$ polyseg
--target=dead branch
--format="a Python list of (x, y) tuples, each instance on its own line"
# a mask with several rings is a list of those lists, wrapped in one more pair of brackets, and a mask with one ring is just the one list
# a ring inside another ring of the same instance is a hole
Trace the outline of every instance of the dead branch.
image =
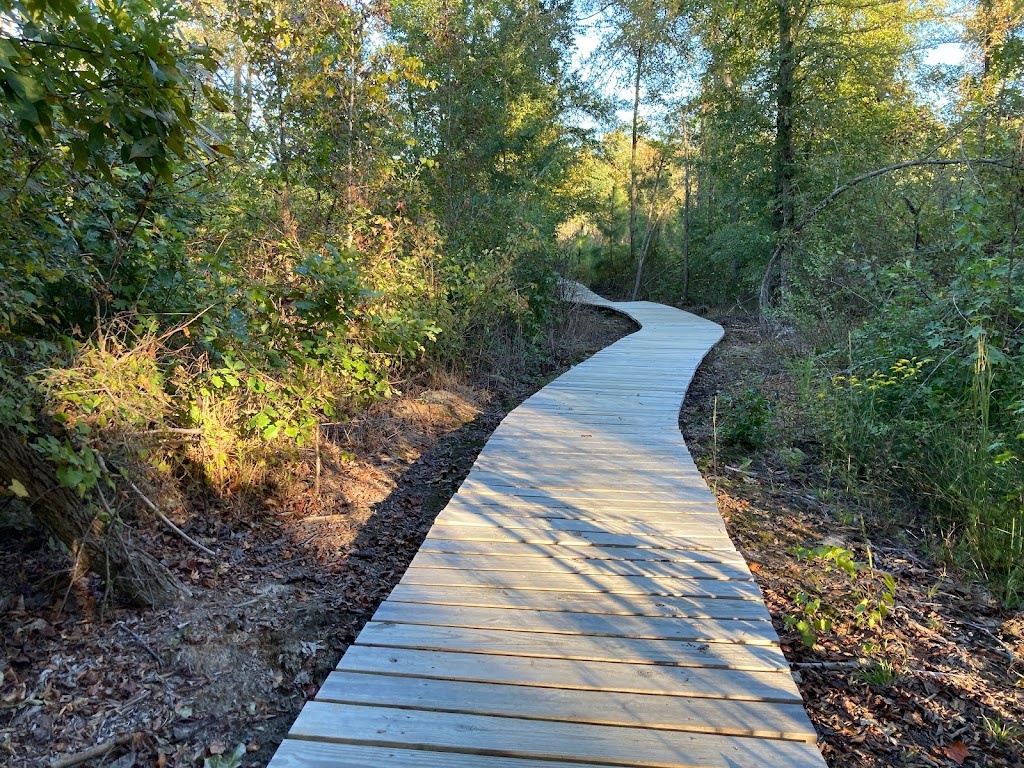
[(59, 758), (51, 762), (48, 768), (68, 768), (104, 756), (115, 748), (129, 744), (134, 738), (135, 734), (122, 734), (112, 740), (77, 753)]
[(162, 666), (162, 660), (158, 654), (149, 646), (144, 639), (128, 627), (123, 621), (119, 621), (114, 625), (132, 637), (156, 662), (158, 666)]
[(781, 237), (772, 254), (765, 271), (760, 290), (759, 303), (763, 317), (771, 302), (771, 291), (774, 280), (774, 275), (786, 246), (823, 211), (845, 192), (862, 183), (893, 172), (913, 167), (963, 165), (988, 165), (1008, 169), (1018, 168), (1013, 163), (993, 158), (928, 158), (912, 160), (885, 166), (860, 175), (836, 187), (812, 208)]
[(169, 434), (172, 435), (178, 435), (192, 437), (197, 437), (203, 434), (203, 429), (167, 428), (159, 428), (157, 429), (151, 429), (143, 430), (132, 433), (135, 436), (139, 437), (160, 436)]
[[(146, 496), (138, 486), (122, 473), (122, 477), (148, 508), (169, 528), (181, 538), (206, 554), (215, 557), (217, 556), (215, 552), (194, 539), (179, 528)], [(110, 474), (102, 457), (96, 453), (98, 463), (102, 470), (108, 474)]]

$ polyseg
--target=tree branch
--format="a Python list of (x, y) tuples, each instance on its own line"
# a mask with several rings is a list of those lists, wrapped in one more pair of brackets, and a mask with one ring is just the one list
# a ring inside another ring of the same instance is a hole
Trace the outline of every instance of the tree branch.
[(881, 167), (855, 177), (836, 187), (813, 207), (780, 237), (766, 268), (760, 289), (759, 302), (763, 322), (766, 320), (766, 312), (771, 302), (771, 292), (776, 268), (783, 252), (792, 239), (811, 223), (830, 205), (844, 193), (864, 182), (907, 168), (928, 166), (975, 165), (988, 165), (1008, 169), (1020, 168), (1012, 162), (993, 158), (970, 158), (964, 157), (943, 159), (929, 158), (921, 158)]
[(903, 162), (879, 168), (856, 177), (834, 189), (797, 222), (789, 231), (789, 238), (797, 234), (815, 219), (818, 215), (841, 195), (850, 189), (866, 181), (900, 170), (912, 167), (929, 166), (969, 165), (977, 164), (988, 165), (1010, 169), (1015, 168), (1014, 164), (1001, 160), (989, 158), (952, 158), (948, 159), (920, 159)]

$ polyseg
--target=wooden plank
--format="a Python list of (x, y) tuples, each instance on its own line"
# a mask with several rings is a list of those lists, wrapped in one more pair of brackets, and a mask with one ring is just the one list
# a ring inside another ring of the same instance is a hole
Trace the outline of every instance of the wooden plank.
[(507, 473), (469, 473), (459, 489), (464, 493), (474, 495), (513, 495), (528, 498), (591, 499), (611, 501), (633, 499), (672, 502), (686, 500), (710, 503), (714, 497), (709, 491), (702, 487), (694, 487), (695, 483), (686, 483), (676, 479), (646, 482), (641, 478), (632, 479), (612, 473), (604, 473), (603, 479), (598, 480), (583, 473), (567, 473), (568, 477), (547, 480), (543, 477), (532, 479), (513, 476)]
[(679, 462), (671, 463), (661, 462), (638, 466), (628, 459), (607, 459), (589, 466), (580, 461), (559, 463), (554, 459), (534, 468), (521, 460), (501, 462), (485, 454), (472, 468), (470, 473), (485, 481), (490, 475), (497, 479), (562, 482), (566, 480), (565, 471), (570, 470), (588, 479), (607, 480), (609, 474), (624, 482), (657, 484), (667, 482), (677, 485), (703, 482), (703, 476), (691, 462)]
[(546, 612), (511, 611), (501, 608), (439, 605), (385, 601), (373, 616), (373, 621), (458, 627), (503, 629), (526, 632), (536, 631), (553, 634), (568, 634), (709, 642), (778, 645), (778, 637), (770, 622), (762, 621), (642, 617), (550, 611)]
[(691, 495), (693, 483), (704, 481), (695, 470), (689, 482), (678, 473), (671, 477), (666, 473), (665, 477), (658, 478), (625, 472), (589, 472), (582, 470), (567, 472), (563, 475), (537, 473), (532, 475), (526, 471), (513, 472), (490, 469), (471, 470), (463, 484), (468, 490), (476, 486), (490, 488), (541, 489), (547, 494), (554, 490), (566, 490), (594, 492), (603, 491), (619, 494), (627, 493), (644, 495), (656, 492), (661, 492), (685, 498)]
[(663, 522), (669, 524), (685, 521), (712, 527), (723, 527), (724, 523), (719, 512), (709, 505), (690, 505), (673, 508), (641, 506), (611, 507), (602, 505), (570, 506), (549, 506), (542, 500), (509, 505), (486, 503), (491, 500), (481, 500), (476, 503), (456, 497), (442, 510), (452, 516), (459, 515), (466, 516), (499, 514), (535, 518), (555, 518), (567, 520), (634, 522), (657, 524)]
[(668, 597), (641, 595), (615, 595), (604, 593), (556, 593), (508, 589), (463, 587), (455, 588), (420, 586), (402, 581), (393, 589), (388, 600), (401, 602), (502, 608), (510, 610), (531, 611), (541, 623), (545, 614), (552, 612), (594, 613), (609, 615), (660, 617), (705, 618), (770, 621), (770, 615), (761, 601), (721, 598)]
[(820, 767), (821, 756), (813, 746), (791, 741), (746, 738), (624, 727), (534, 720), (318, 702), (308, 703), (294, 724), (292, 733), (295, 738), (402, 747), (416, 747), (487, 755), (559, 760), (569, 753), (576, 759), (623, 766), (642, 766), (646, 768), (678, 768), (682, 767), (723, 768), (768, 764), (797, 768)]
[(681, 453), (685, 448), (685, 443), (680, 435), (654, 430), (639, 424), (616, 430), (604, 430), (585, 425), (568, 428), (562, 432), (518, 427), (495, 433), (492, 445), (513, 448), (520, 445), (529, 446), (534, 443), (549, 445), (559, 449), (584, 448), (588, 450), (605, 448), (609, 452), (619, 451), (621, 460), (627, 465), (633, 449), (649, 451), (656, 450), (667, 450)]
[[(562, 473), (568, 471), (578, 471), (592, 473), (605, 472), (626, 473), (636, 477), (656, 476), (663, 473), (668, 476), (674, 476), (678, 470), (681, 476), (695, 477), (691, 470), (694, 466), (688, 457), (683, 456), (642, 460), (636, 457), (625, 458), (611, 454), (603, 455), (578, 454), (571, 456), (552, 456), (545, 459), (542, 470), (551, 473)], [(484, 452), (477, 459), (474, 468), (493, 471), (524, 471), (530, 460), (536, 460), (536, 456), (521, 454), (509, 456)]]
[(586, 690), (595, 690), (754, 701), (802, 702), (788, 670), (778, 671), (739, 670), (561, 659), (375, 647), (355, 645), (350, 647), (338, 666), (339, 670), (443, 679)]
[(763, 646), (728, 643), (702, 643), (656, 639), (618, 638), (494, 629), (454, 627), (372, 621), (366, 624), (356, 640), (357, 645), (469, 653), (579, 660), (759, 671), (789, 671), (788, 665), (778, 646)]
[(650, 401), (636, 397), (618, 398), (613, 404), (603, 400), (597, 403), (589, 403), (582, 399), (564, 398), (560, 400), (534, 401), (525, 402), (505, 419), (513, 419), (512, 423), (536, 424), (548, 420), (567, 418), (595, 424), (618, 424), (631, 422), (638, 418), (656, 420), (663, 425), (673, 423), (680, 410), (680, 404), (677, 398), (671, 397), (660, 400)]
[(464, 507), (498, 507), (519, 508), (578, 511), (582, 513), (623, 512), (651, 513), (652, 517), (658, 513), (701, 513), (720, 516), (715, 499), (688, 502), (684, 501), (636, 501), (628, 499), (575, 499), (565, 500), (515, 496), (504, 494), (456, 494), (448, 505)]
[(524, 498), (532, 498), (551, 499), (565, 501), (582, 500), (614, 502), (620, 500), (639, 502), (659, 502), (677, 503), (681, 501), (713, 502), (714, 496), (706, 486), (697, 486), (682, 490), (646, 490), (631, 488), (610, 488), (599, 490), (573, 489), (523, 488), (482, 483), (473, 479), (467, 479), (460, 488), (458, 492), (475, 496), (516, 496)]
[(789, 740), (815, 743), (817, 738), (802, 705), (621, 693), (613, 695), (602, 692), (519, 686), (512, 688), (504, 685), (338, 672), (330, 674), (317, 696), (321, 701), (504, 716), (610, 725), (616, 725)]
[[(594, 430), (601, 431), (602, 426), (586, 422), (586, 417), (577, 419), (572, 411), (560, 411), (548, 411), (548, 420), (563, 422), (562, 432), (557, 430), (545, 431), (539, 426), (540, 419), (532, 419), (522, 422), (516, 422), (497, 428), (490, 439), (497, 443), (521, 439), (531, 442), (551, 441), (557, 443), (584, 443), (592, 445), (606, 444), (610, 450), (616, 441), (643, 447), (647, 453), (666, 450), (676, 455), (689, 454), (683, 437), (676, 427), (667, 428), (661, 427), (647, 434), (652, 422), (673, 423), (676, 416), (654, 411), (646, 412), (637, 411), (633, 418), (610, 431), (604, 440), (594, 440)], [(631, 454), (621, 453), (621, 457), (625, 462), (631, 458)], [(647, 443), (640, 439), (649, 436), (653, 442)]]
[(760, 602), (763, 596), (752, 580), (727, 580), (593, 574), (526, 573), (511, 571), (472, 571), (409, 567), (401, 583), (425, 586), (441, 586), (454, 588), (479, 587), (562, 592), (608, 593), (617, 595), (679, 596), (746, 599)]
[(506, 457), (518, 457), (527, 462), (541, 463), (545, 455), (557, 456), (561, 459), (582, 456), (604, 460), (618, 458), (626, 467), (631, 459), (639, 463), (646, 462), (663, 461), (669, 466), (692, 460), (686, 445), (682, 442), (644, 443), (614, 439), (600, 440), (584, 437), (554, 441), (550, 439), (526, 437), (504, 437), (487, 442), (481, 452), (484, 458), (499, 455)]
[(642, 462), (636, 457), (580, 455), (574, 456), (552, 456), (544, 459), (542, 467), (531, 469), (524, 456), (516, 456), (508, 459), (485, 452), (476, 459), (474, 470), (484, 471), (509, 472), (559, 474), (567, 470), (581, 471), (590, 473), (613, 472), (641, 478), (665, 476), (672, 477), (682, 477), (695, 480), (700, 473), (695, 470), (695, 466), (687, 456), (669, 460), (662, 458)]
[(527, 543), (532, 544), (557, 544), (579, 546), (593, 545), (624, 548), (720, 549), (733, 550), (732, 542), (720, 532), (710, 531), (706, 534), (698, 531), (686, 536), (639, 536), (608, 533), (601, 531), (564, 531), (497, 528), (437, 523), (428, 534), (428, 539), (445, 539)]
[(607, 763), (602, 766), (591, 763), (523, 759), (439, 751), (434, 749), (382, 747), (358, 744), (331, 743), (290, 739), (284, 741), (267, 768), (495, 768), (607, 768)]
[(672, 520), (660, 520), (656, 522), (597, 520), (577, 515), (570, 518), (562, 518), (551, 515), (538, 516), (506, 514), (504, 509), (489, 512), (479, 511), (467, 512), (462, 510), (445, 508), (436, 519), (436, 523), (444, 525), (477, 526), (495, 527), (512, 530), (519, 529), (578, 532), (583, 531), (600, 532), (634, 536), (726, 536), (725, 528), (719, 517), (718, 521), (678, 515)]
[(419, 551), (441, 553), (456, 553), (489, 554), (508, 556), (548, 556), (565, 559), (638, 561), (691, 562), (744, 562), (743, 557), (733, 549), (708, 549), (700, 548), (682, 549), (648, 548), (621, 546), (582, 545), (481, 541), (434, 538), (427, 537)]
[(601, 437), (582, 429), (579, 434), (565, 435), (529, 434), (522, 430), (502, 430), (498, 429), (486, 443), (487, 446), (504, 445), (512, 448), (532, 445), (547, 446), (550, 453), (559, 452), (563, 449), (583, 449), (613, 453), (617, 451), (622, 456), (631, 455), (634, 450), (641, 452), (640, 455), (653, 454), (666, 451), (683, 453), (687, 450), (682, 436), (675, 433), (620, 435)]
[(440, 553), (420, 551), (411, 562), (412, 567), (429, 568), (460, 569), (478, 571), (517, 571), (542, 574), (560, 573), (658, 577), (662, 576), (697, 579), (750, 579), (750, 573), (744, 562), (723, 562), (670, 563), (655, 561), (638, 562), (630, 561), (566, 559), (543, 556), (511, 556)]
[[(619, 460), (619, 468), (624, 466), (625, 459), (622, 445), (586, 443), (583, 439), (578, 443), (570, 444), (564, 443), (559, 446), (556, 451), (546, 452), (547, 441), (539, 440), (511, 440), (484, 446), (480, 456), (485, 459), (518, 460), (526, 462), (536, 462), (546, 455), (556, 456), (558, 461), (582, 459), (606, 462)], [(635, 466), (660, 462), (663, 466), (673, 466), (679, 463), (693, 461), (685, 446), (674, 445), (657, 447), (649, 446), (631, 446), (628, 455)]]

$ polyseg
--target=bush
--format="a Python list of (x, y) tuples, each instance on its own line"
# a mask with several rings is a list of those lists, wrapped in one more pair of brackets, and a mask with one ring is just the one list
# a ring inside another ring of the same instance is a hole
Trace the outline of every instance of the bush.
[(723, 444), (748, 449), (759, 448), (764, 444), (768, 436), (772, 410), (769, 400), (756, 388), (749, 386), (735, 392), (723, 395), (720, 400), (719, 417), (719, 434)]

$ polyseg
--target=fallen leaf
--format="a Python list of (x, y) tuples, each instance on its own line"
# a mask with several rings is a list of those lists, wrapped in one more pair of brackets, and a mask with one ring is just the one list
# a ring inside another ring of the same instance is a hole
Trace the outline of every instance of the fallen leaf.
[(960, 741), (944, 746), (942, 751), (945, 756), (952, 760), (958, 765), (962, 765), (969, 756), (970, 758), (970, 752), (965, 743)]

